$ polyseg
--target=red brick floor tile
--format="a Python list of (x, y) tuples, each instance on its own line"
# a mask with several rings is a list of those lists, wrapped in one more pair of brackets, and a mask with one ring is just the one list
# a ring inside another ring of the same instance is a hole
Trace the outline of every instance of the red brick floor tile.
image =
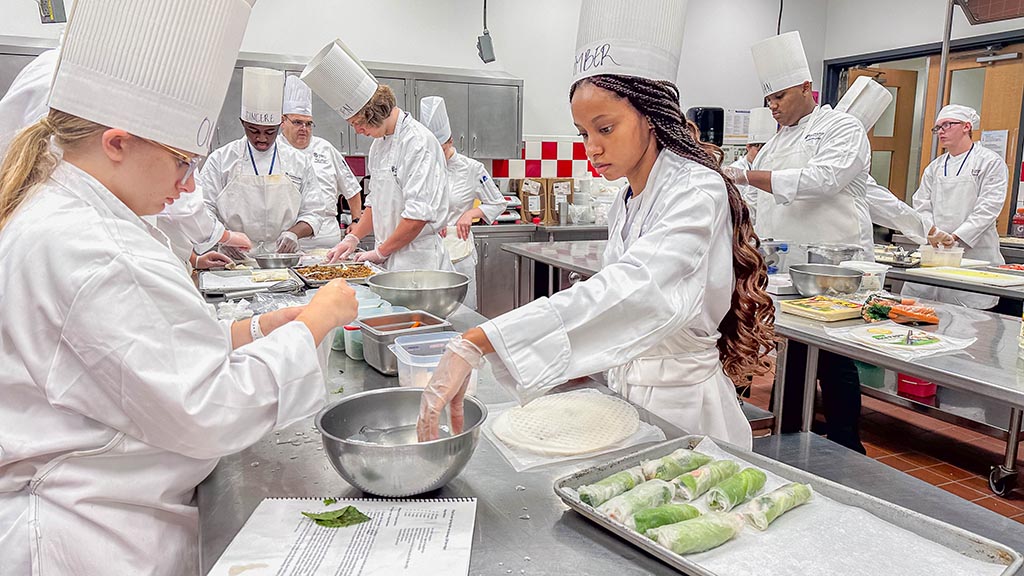
[(979, 476), (975, 476), (958, 482), (960, 483), (989, 495), (993, 494), (989, 488), (987, 478)]
[(949, 482), (948, 478), (929, 469), (925, 468), (918, 468), (907, 472), (908, 474), (935, 486), (938, 486)]
[(964, 484), (957, 482), (952, 482), (940, 485), (939, 487), (966, 500), (972, 501), (991, 496), (991, 492), (981, 492)]
[(1024, 508), (1017, 505), (997, 496), (990, 496), (974, 501), (974, 503), (986, 508), (999, 514), (1011, 518), (1024, 513)]
[(1011, 519), (1019, 523), (1020, 523), (1024, 524), (1024, 514), (1020, 514), (1022, 515), (1013, 516)]
[(890, 455), (877, 458), (878, 461), (898, 470), (906, 472), (920, 468), (921, 467), (898, 456)]
[(865, 441), (863, 443), (867, 453), (867, 456), (877, 459), (878, 458), (884, 456), (892, 455), (892, 452), (884, 448), (878, 446), (869, 442)]
[[(942, 461), (938, 459), (928, 455), (913, 451), (900, 454), (901, 459), (907, 460), (917, 465), (917, 467), (929, 467), (938, 465), (942, 463)], [(951, 480), (959, 480), (959, 478), (951, 478)]]
[[(974, 476), (972, 473), (947, 463), (942, 463), (937, 465), (928, 467), (927, 470), (937, 473), (951, 481), (958, 481), (965, 480)], [(907, 456), (902, 456), (903, 458), (907, 458)]]

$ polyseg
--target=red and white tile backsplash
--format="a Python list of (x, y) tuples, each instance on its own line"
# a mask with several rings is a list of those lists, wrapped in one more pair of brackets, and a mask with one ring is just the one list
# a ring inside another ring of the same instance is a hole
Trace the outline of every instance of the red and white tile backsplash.
[(582, 142), (554, 141), (536, 141), (526, 140), (524, 145), (521, 159), (500, 159), (491, 161), (491, 170), (493, 178), (574, 178), (589, 175), (598, 176), (589, 162)]

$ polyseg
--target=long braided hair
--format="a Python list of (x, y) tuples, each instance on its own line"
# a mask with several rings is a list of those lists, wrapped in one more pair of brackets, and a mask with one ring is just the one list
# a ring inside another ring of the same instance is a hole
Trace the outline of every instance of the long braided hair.
[[(760, 242), (753, 229), (747, 207), (734, 183), (723, 175), (728, 192), (728, 199), (733, 227), (733, 268), (735, 283), (730, 309), (717, 328), (721, 334), (717, 345), (724, 372), (737, 384), (745, 386), (749, 376), (767, 373), (771, 367), (766, 355), (774, 348), (774, 304), (766, 292), (767, 272), (759, 247)], [(673, 83), (630, 76), (598, 75), (579, 80), (570, 90), (570, 102), (578, 86), (588, 83), (624, 98), (652, 124), (658, 146), (721, 174), (720, 163), (689, 131), (680, 107), (678, 89)]]

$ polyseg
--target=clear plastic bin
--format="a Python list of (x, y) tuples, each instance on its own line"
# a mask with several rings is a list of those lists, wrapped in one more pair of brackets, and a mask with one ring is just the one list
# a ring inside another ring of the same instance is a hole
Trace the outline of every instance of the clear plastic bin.
[(844, 261), (839, 264), (839, 266), (856, 270), (863, 272), (863, 274), (860, 286), (860, 290), (882, 290), (884, 286), (885, 274), (890, 267), (888, 265), (864, 261)]
[[(399, 385), (405, 387), (426, 387), (439, 363), (449, 341), (460, 334), (454, 332), (438, 332), (397, 337), (394, 344), (390, 345), (389, 349), (394, 353), (398, 360), (398, 369)], [(467, 391), (471, 394), (476, 392), (478, 374), (475, 369), (471, 374)]]
[(362, 333), (358, 326), (348, 325), (343, 327), (344, 331), (345, 351), (352, 360), (364, 360)]
[(944, 266), (959, 267), (963, 257), (964, 247), (933, 247), (929, 245), (922, 245), (919, 249), (921, 256), (921, 267), (935, 267)]

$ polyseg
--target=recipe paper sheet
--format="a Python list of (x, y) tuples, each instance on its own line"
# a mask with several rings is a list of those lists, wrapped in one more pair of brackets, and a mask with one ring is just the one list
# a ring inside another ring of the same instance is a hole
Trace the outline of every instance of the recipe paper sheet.
[[(326, 507), (321, 499), (271, 499), (261, 502), (208, 574), (219, 576), (389, 576), (468, 575), (477, 502), (475, 498), (412, 500), (343, 499)], [(372, 519), (363, 523), (343, 528), (321, 527), (303, 515), (303, 511), (318, 513), (341, 508), (352, 505)]]

